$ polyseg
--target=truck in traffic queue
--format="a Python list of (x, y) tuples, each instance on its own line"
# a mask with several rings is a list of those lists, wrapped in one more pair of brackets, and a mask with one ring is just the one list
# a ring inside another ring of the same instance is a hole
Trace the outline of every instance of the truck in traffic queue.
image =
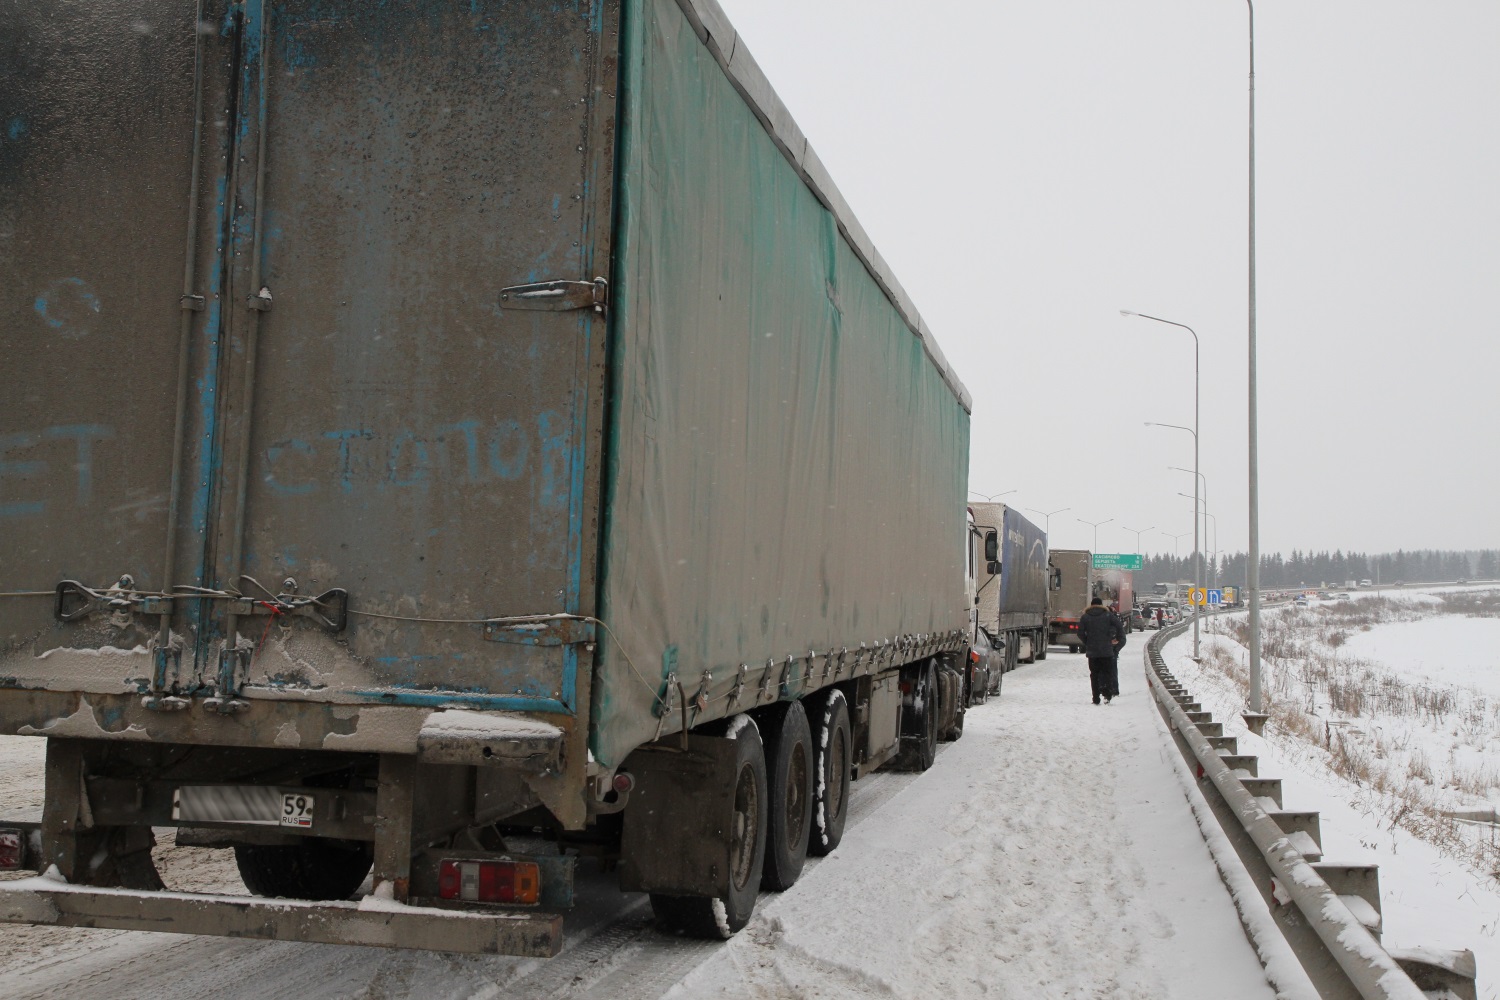
[(1079, 617), (1088, 606), (1093, 595), (1092, 553), (1085, 550), (1054, 550), (1049, 555), (1049, 580), (1048, 643), (1077, 649), (1082, 647), (1077, 635)]
[[(39, 817), (0, 815), (0, 859), (47, 876), (0, 883), (0, 921), (546, 956), (558, 952), (580, 852), (601, 856), (671, 929), (720, 938), (745, 926), (761, 889), (783, 890), (842, 838), (850, 782), (884, 766), (922, 771), (961, 729), (976, 573), (962, 564), (1000, 549), (965, 525), (970, 399), (920, 316), (714, 0), (605, 0), (590, 4), (213, 0), (114, 7), (40, 0), (6, 26), (16, 58), (0, 66), (12, 141), (0, 148), (0, 341), (7, 359), (0, 437), (0, 732), (45, 740), (45, 804)], [(165, 892), (150, 851), (157, 827), (176, 828), (176, 844), (231, 850), (250, 897)]]
[(1135, 605), (1135, 598), (1133, 588), (1133, 571), (1114, 568), (1095, 568), (1093, 572), (1091, 591), (1092, 597), (1099, 597), (1105, 606), (1120, 616), (1127, 632), (1131, 630), (1130, 611)]
[[(1012, 507), (1002, 503), (974, 503), (970, 505), (976, 522), (984, 530), (997, 532), (999, 558), (987, 562), (984, 568), (988, 573), (979, 577), (977, 612), (979, 625), (989, 635), (1003, 644), (1003, 671), (1007, 672), (1022, 662), (1030, 663), (1046, 658), (1048, 619), (1048, 545), (1045, 533)], [(990, 693), (998, 693), (1000, 677), (991, 678)]]

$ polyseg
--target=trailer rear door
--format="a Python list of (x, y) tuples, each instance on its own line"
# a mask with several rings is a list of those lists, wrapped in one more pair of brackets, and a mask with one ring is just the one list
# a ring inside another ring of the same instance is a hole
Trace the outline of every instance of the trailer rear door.
[[(591, 613), (602, 412), (604, 282), (608, 272), (615, 59), (604, 5), (295, 0), (273, 5), (252, 1), (210, 7), (196, 27), (193, 4), (150, 4), (139, 30), (123, 12), (87, 40), (112, 63), (78, 86), (88, 93), (64, 110), (44, 85), (25, 90), (36, 108), (0, 150), (0, 219), (28, 245), (55, 242), (45, 256), (5, 255), (7, 353), (23, 357), (24, 404), (6, 409), (0, 479), (7, 573), (17, 590), (47, 591), (66, 578), (98, 590), (128, 571), (143, 592), (190, 584), (205, 596), (175, 601), (173, 627), (186, 646), (164, 683), (178, 692), (310, 699), (571, 712), (580, 698), (578, 660), (586, 623), (495, 629), (482, 618)], [(10, 660), (55, 646), (136, 647), (155, 632), (148, 605), (74, 621), (54, 624), (50, 600), (4, 602)], [(178, 373), (176, 343), (192, 148), (195, 50), (205, 97), (199, 262), (189, 361)], [(45, 72), (66, 80), (75, 38), (53, 37), (63, 4), (23, 5), (21, 40)], [(173, 394), (179, 382), (187, 393), (172, 571), (164, 572), (173, 448)], [(27, 135), (45, 134), (45, 163), (28, 167)], [(132, 683), (150, 685), (149, 664), (132, 665)], [(322, 594), (322, 603), (286, 614), (299, 600)], [(240, 650), (223, 651), (232, 628)]]

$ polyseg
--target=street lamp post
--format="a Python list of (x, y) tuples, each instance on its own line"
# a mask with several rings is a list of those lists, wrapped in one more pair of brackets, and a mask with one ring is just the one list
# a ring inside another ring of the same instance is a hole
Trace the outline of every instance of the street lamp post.
[(1248, 517), (1247, 588), (1249, 592), (1249, 714), (1245, 719), (1257, 735), (1263, 726), (1259, 567), (1257, 376), (1256, 307), (1256, 241), (1254, 13), (1253, 0), (1247, 0), (1249, 56), (1248, 155), (1248, 493)]
[[(1186, 324), (1151, 315), (1121, 309), (1122, 316), (1133, 316), (1180, 328), (1187, 331), (1194, 339), (1194, 423), (1193, 427), (1194, 447), (1194, 473), (1199, 470), (1200, 389), (1200, 363), (1199, 338), (1195, 330)], [(1196, 584), (1200, 589), (1203, 585), (1201, 553), (1197, 536), (1197, 517), (1195, 508), (1195, 532), (1194, 547), (1196, 571), (1195, 576)], [(1195, 604), (1193, 627), (1193, 656), (1195, 660), (1199, 657), (1199, 629), (1200, 621), (1199, 606)]]
[(1144, 533), (1155, 529), (1155, 525), (1144, 529), (1136, 529), (1121, 525), (1122, 530), (1134, 533), (1137, 537), (1137, 543), (1135, 549), (1135, 554), (1139, 555), (1141, 550), (1141, 537)]
[[(1215, 568), (1213, 574), (1205, 574), (1205, 584), (1211, 588), (1216, 588), (1216, 557), (1217, 553), (1216, 544), (1216, 518), (1208, 511), (1208, 501), (1206, 496), (1202, 499), (1201, 514), (1205, 518), (1203, 536), (1204, 544), (1209, 556), (1209, 561)], [(1214, 521), (1214, 542), (1209, 541), (1208, 521)], [(1189, 494), (1179, 492), (1178, 495), (1187, 498), (1192, 498)]]
[(1217, 546), (1217, 525), (1216, 516), (1210, 513), (1207, 508), (1207, 502), (1205, 498), (1204, 509), (1204, 516), (1212, 524), (1212, 540), (1207, 542), (1212, 570), (1210, 576), (1211, 586), (1217, 589), (1219, 568), (1217, 557), (1219, 553)]
[[(1202, 563), (1198, 532), (1199, 523), (1197, 502), (1198, 484), (1197, 473), (1199, 449), (1197, 429), (1178, 425), (1147, 421), (1145, 425), (1171, 428), (1185, 431), (1193, 436), (1194, 443), (1195, 501), (1193, 524), (1195, 573), (1194, 572), (1195, 587), (1202, 588)], [(1196, 661), (1200, 655), (1200, 614), (1201, 606), (1195, 603), (1193, 618), (1193, 657)], [(1196, 389), (1195, 389), (1195, 425), (1197, 420)]]
[[(1202, 514), (1204, 518), (1209, 518), (1209, 501), (1205, 475), (1200, 472), (1182, 467), (1168, 467), (1168, 471), (1181, 471), (1196, 475), (1201, 485), (1202, 497)], [(1203, 527), (1203, 547), (1216, 555), (1216, 548), (1209, 544), (1207, 522), (1205, 521)], [(1210, 574), (1203, 574), (1205, 579), (1198, 581), (1201, 587), (1209, 578)]]
[(1094, 530), (1094, 546), (1092, 552), (1097, 555), (1098, 549), (1098, 528), (1103, 525), (1114, 521), (1113, 517), (1098, 522), (1094, 522), (1079, 518), (1074, 518), (1081, 522), (1092, 526)]
[(1050, 534), (1050, 517), (1056, 514), (1064, 512), (1072, 508), (1066, 507), (1049, 512), (1045, 512), (1034, 508), (1026, 508), (1028, 511), (1042, 515), (1045, 519), (1044, 528), (1044, 533)]
[(1167, 537), (1173, 538), (1174, 542), (1174, 560), (1180, 559), (1178, 544), (1178, 540), (1191, 532), (1184, 532), (1175, 534), (1163, 531), (1161, 533)]
[(978, 497), (987, 502), (992, 502), (998, 498), (1018, 492), (1017, 488), (999, 493), (991, 495), (982, 494), (970, 489), (969, 494), (972, 496)]

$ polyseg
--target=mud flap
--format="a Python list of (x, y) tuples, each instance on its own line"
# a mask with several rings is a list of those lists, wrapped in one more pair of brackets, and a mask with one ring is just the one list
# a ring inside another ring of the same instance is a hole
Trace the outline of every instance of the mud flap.
[(733, 817), (737, 751), (734, 739), (691, 735), (685, 752), (678, 737), (633, 752), (622, 767), (637, 781), (625, 813), (619, 879), (623, 891), (647, 891), (686, 896), (719, 896), (730, 892), (729, 852), (730, 824)]

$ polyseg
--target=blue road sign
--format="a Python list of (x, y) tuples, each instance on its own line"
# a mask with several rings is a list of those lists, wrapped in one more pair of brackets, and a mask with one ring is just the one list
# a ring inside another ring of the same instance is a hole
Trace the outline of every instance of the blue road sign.
[(1223, 591), (1220, 589), (1209, 589), (1207, 592), (1207, 603), (1211, 606), (1223, 604)]

